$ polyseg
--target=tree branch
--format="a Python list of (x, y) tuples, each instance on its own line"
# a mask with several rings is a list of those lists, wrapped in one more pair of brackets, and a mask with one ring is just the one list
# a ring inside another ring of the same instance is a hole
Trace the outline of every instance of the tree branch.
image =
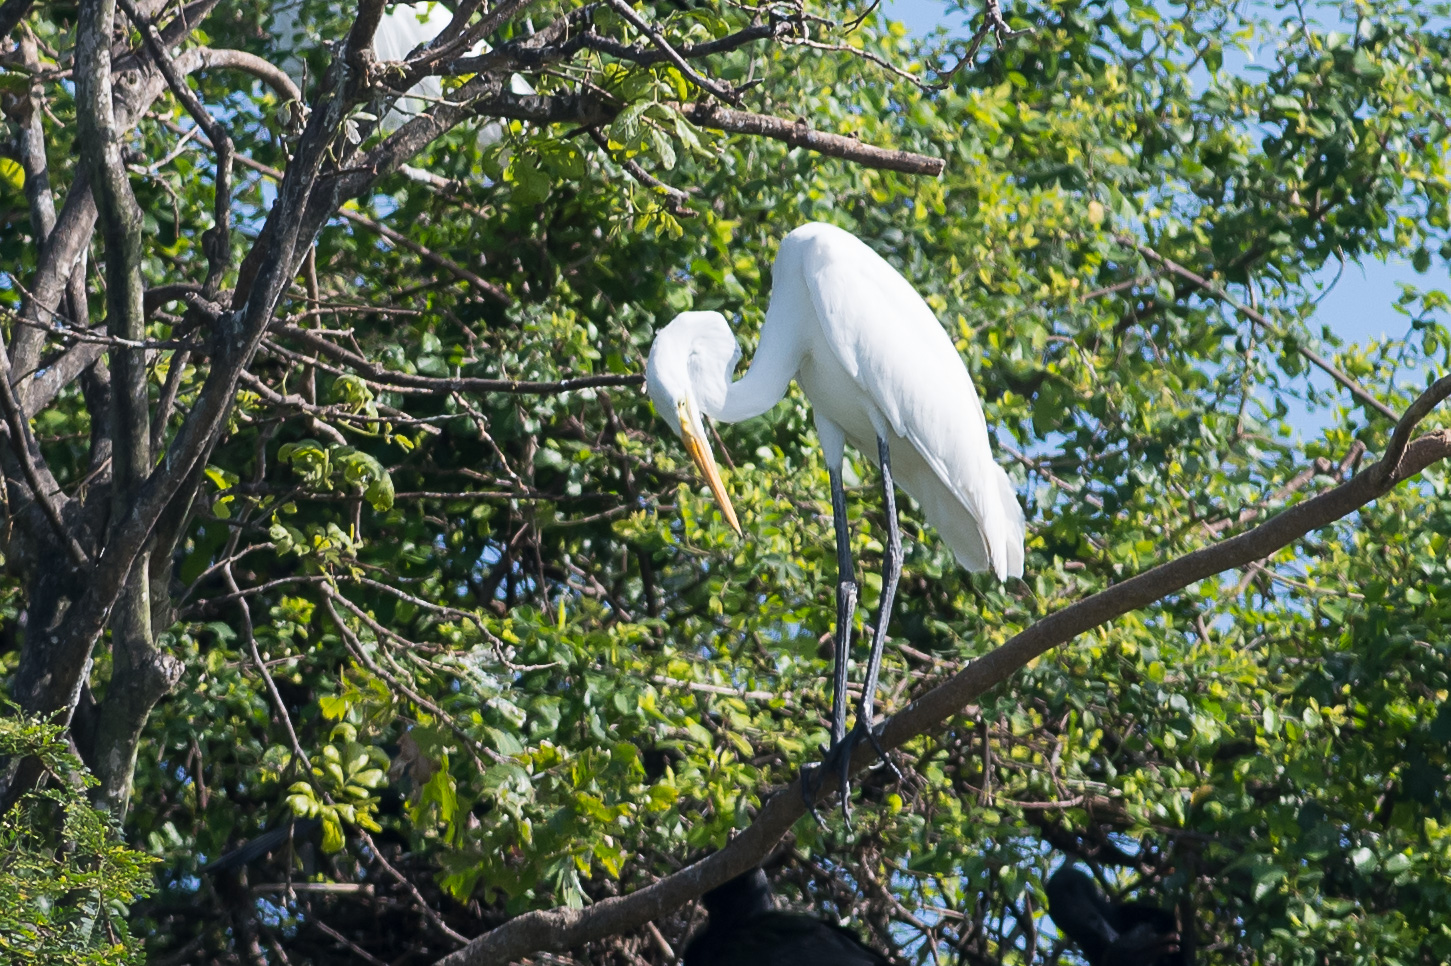
[(314, 331), (288, 325), (277, 327), (279, 331), (323, 355), (341, 363), (373, 380), (399, 388), (420, 390), (432, 394), (440, 394), (454, 392), (524, 394), (553, 394), (589, 388), (643, 385), (644, 377), (638, 374), (614, 374), (583, 376), (547, 382), (469, 377), (431, 377), (394, 371), (373, 363), (329, 341)]
[(38, 504), (60, 543), (66, 548), (74, 564), (79, 567), (89, 566), (91, 560), (64, 521), (57, 498), (64, 504), (66, 499), (43, 462), (41, 455), (11, 382), (10, 367), (3, 344), (0, 344), (0, 406), (3, 410), (11, 450), (20, 466), (32, 499)]
[(791, 120), (721, 107), (711, 102), (699, 102), (682, 112), (688, 119), (699, 126), (732, 133), (762, 136), (869, 167), (917, 175), (939, 176), (945, 168), (945, 160), (900, 150), (892, 150), (865, 144), (853, 138), (814, 130), (803, 120)]
[(267, 84), (285, 100), (301, 102), (303, 95), (299, 88), (284, 71), (263, 58), (245, 51), (222, 48), (193, 48), (198, 62), (196, 69), (219, 68), (237, 70), (251, 75)]
[(1411, 473), (1402, 473), (1401, 463), (1414, 430), (1440, 402), (1451, 396), (1451, 374), (1437, 380), (1414, 401), (1397, 423), (1387, 447), (1386, 453), (1375, 468), (1387, 480), (1403, 479)]
[[(255, 351), (310, 238), (301, 239), (309, 198), (351, 104), (364, 90), (366, 59), (345, 46), (329, 69), (259, 239), (242, 270), (232, 308), (213, 325), (210, 368), (188, 414), (161, 461), (125, 503), (114, 507), (105, 545), (80, 592), (44, 645), (24, 653), (14, 688), (26, 710), (43, 713), (61, 712), (66, 721), (76, 706), (91, 654), (138, 561), (144, 562), (148, 543), (158, 535), (158, 524), (173, 506), (183, 516), (201, 477), (199, 469), (224, 432), (242, 372)], [(89, 85), (78, 112), (90, 125), (105, 124), (111, 105), (95, 86), (109, 75), (109, 27), (114, 13), (113, 0), (82, 0), (79, 33), (78, 65), (105, 67), (76, 84)], [(115, 148), (114, 134), (165, 87), (158, 72), (144, 70), (127, 91), (127, 112), (117, 114), (109, 131), (90, 132), (92, 139)], [(0, 776), (0, 811), (12, 805), (37, 777), (34, 769), (20, 768)], [(183, 74), (201, 63), (191, 50), (175, 58)], [(118, 299), (125, 280), (117, 277), (107, 298)], [(118, 174), (104, 156), (99, 165), (109, 178)], [(97, 186), (97, 192), (130, 190), (128, 185)], [(369, 8), (381, 10), (382, 0), (368, 0)], [(149, 434), (133, 451), (149, 448)], [(139, 289), (135, 295), (138, 317), (142, 306)]]
[(643, 33), (681, 73), (695, 85), (718, 99), (734, 105), (740, 104), (740, 94), (728, 85), (724, 87), (706, 78), (694, 69), (680, 53), (672, 46), (647, 22), (634, 11), (625, 0), (606, 0), (609, 6), (634, 27)]
[(0, 40), (6, 38), (14, 28), (27, 14), (33, 4), (33, 0), (7, 0), (0, 4)]
[(396, 245), (414, 253), (423, 259), (445, 270), (478, 289), (482, 293), (504, 305), (512, 304), (514, 300), (507, 292), (456, 262), (422, 245), (405, 235), (373, 219), (346, 208), (340, 208), (337, 213), (342, 218), (376, 233)]
[[(1279, 327), (1261, 313), (1241, 303), (1218, 285), (1164, 256), (1129, 236), (1119, 236), (1119, 241), (1132, 247), (1141, 254), (1221, 300), (1272, 334), (1283, 335)], [(1320, 355), (1307, 347), (1301, 346), (1296, 349), (1302, 357), (1325, 372), (1363, 402), (1391, 420), (1399, 417), (1395, 410), (1375, 397), (1357, 381)]]
[(226, 128), (207, 111), (170, 58), (155, 27), (143, 19), (131, 0), (116, 1), (142, 36), (153, 60), (172, 92), (198, 126), (206, 133), (217, 155), (217, 164), (214, 179), (213, 227), (203, 235), (203, 247), (208, 263), (208, 272), (202, 290), (210, 298), (215, 297), (230, 260), (231, 187), (233, 159), (235, 152), (232, 140)]
[(633, 178), (643, 186), (670, 199), (672, 213), (682, 217), (694, 217), (696, 213), (688, 207), (690, 196), (687, 192), (669, 185), (650, 174), (644, 168), (631, 158), (615, 159), (610, 152), (608, 139), (600, 133), (597, 128), (588, 128), (587, 132), (589, 136), (607, 157), (619, 164)]
[[(1043, 653), (1130, 612), (1177, 593), (1192, 584), (1269, 555), (1310, 532), (1341, 519), (1390, 491), (1396, 484), (1451, 455), (1451, 429), (1422, 436), (1346, 482), (1284, 511), (1249, 531), (1158, 566), (1043, 618), (994, 650), (977, 659), (885, 721), (877, 729), (882, 749), (893, 749), (922, 734), (939, 730), (969, 703)], [(566, 950), (607, 935), (623, 933), (666, 914), (760, 862), (806, 812), (799, 778), (764, 802), (752, 823), (718, 851), (629, 895), (607, 898), (587, 908), (542, 910), (518, 916), (438, 961), (438, 966), (477, 966), (508, 963), (539, 950)], [(1408, 433), (1433, 405), (1451, 392), (1438, 383), (1409, 408), (1403, 422)], [(870, 742), (861, 744), (852, 758), (852, 771), (866, 767), (877, 755)], [(818, 801), (835, 791), (829, 779), (818, 794)]]
[[(132, 190), (121, 151), (121, 133), (113, 107), (110, 41), (114, 24), (116, 0), (81, 0), (78, 10), (76, 68), (78, 146), (82, 162), (89, 170), (104, 240), (108, 334), (138, 343), (145, 337), (144, 290), (141, 272), (143, 214)], [(113, 450), (113, 513), (118, 518), (151, 468), (149, 412), (145, 350), (114, 345), (109, 352), (113, 391), (110, 421)]]

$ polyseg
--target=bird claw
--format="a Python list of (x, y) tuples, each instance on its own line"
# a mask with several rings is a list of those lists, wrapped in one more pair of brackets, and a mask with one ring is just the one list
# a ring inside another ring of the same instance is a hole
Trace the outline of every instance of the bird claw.
[(890, 770), (898, 783), (904, 780), (903, 775), (882, 746), (876, 729), (863, 724), (859, 718), (851, 730), (840, 740), (828, 748), (821, 762), (804, 766), (801, 771), (802, 793), (807, 809), (822, 828), (827, 827), (814, 803), (827, 773), (835, 771), (840, 785), (842, 815), (847, 828), (851, 830), (850, 785), (851, 762), (856, 747), (864, 741), (870, 742), (878, 757)]
[(816, 799), (820, 791), (825, 771), (825, 763), (806, 764), (801, 768), (800, 777), (803, 800), (807, 810), (822, 830), (827, 829), (827, 824), (816, 806)]
[(865, 734), (872, 745), (877, 754), (879, 761), (887, 766), (898, 783), (903, 783), (905, 779), (902, 773), (880, 743), (880, 726), (864, 728)]

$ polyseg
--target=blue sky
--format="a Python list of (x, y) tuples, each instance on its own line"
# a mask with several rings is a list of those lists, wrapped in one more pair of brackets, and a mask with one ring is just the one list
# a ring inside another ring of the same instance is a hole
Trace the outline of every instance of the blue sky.
[[(1444, 265), (1435, 265), (1425, 274), (1417, 274), (1405, 258), (1387, 262), (1348, 263), (1329, 293), (1324, 295), (1312, 320), (1312, 331), (1318, 334), (1322, 325), (1347, 343), (1360, 343), (1370, 339), (1403, 336), (1408, 327), (1408, 319), (1393, 309), (1404, 283), (1423, 289), (1451, 287), (1451, 280)], [(954, 32), (969, 33), (968, 18), (959, 10), (951, 10), (945, 0), (884, 0), (883, 8), (887, 17), (901, 22), (920, 37), (943, 25)], [(1292, 405), (1291, 423), (1307, 436), (1315, 434), (1330, 422), (1331, 412), (1308, 412), (1303, 406)], [(1339, 267), (1332, 262), (1321, 274), (1321, 281), (1328, 286), (1335, 278)], [(1315, 384), (1326, 389), (1333, 385), (1328, 377), (1313, 369)]]

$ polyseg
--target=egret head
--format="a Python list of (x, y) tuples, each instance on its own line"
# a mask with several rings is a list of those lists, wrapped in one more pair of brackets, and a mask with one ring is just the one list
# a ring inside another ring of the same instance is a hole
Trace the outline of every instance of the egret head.
[(703, 416), (715, 413), (724, 402), (740, 352), (725, 318), (717, 312), (684, 312), (657, 333), (647, 363), (646, 376), (648, 391), (660, 415), (682, 440), (686, 449), (704, 476), (727, 521), (739, 535), (741, 528), (716, 466), (703, 423)]

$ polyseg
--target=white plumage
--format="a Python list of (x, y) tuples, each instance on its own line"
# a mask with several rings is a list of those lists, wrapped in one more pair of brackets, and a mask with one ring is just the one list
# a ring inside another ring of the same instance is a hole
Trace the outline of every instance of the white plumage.
[[(837, 767), (845, 813), (852, 748), (861, 740), (876, 740), (872, 728), (875, 688), (902, 558), (892, 483), (913, 496), (962, 566), (971, 571), (993, 570), (999, 579), (1023, 575), (1025, 520), (1010, 482), (993, 458), (983, 411), (973, 383), (953, 343), (926, 304), (901, 275), (850, 232), (814, 222), (794, 230), (782, 242), (774, 265), (772, 294), (757, 351), (745, 376), (731, 381), (741, 352), (723, 316), (714, 312), (684, 312), (658, 333), (647, 363), (647, 386), (656, 406), (702, 471), (729, 524), (741, 531), (705, 434), (703, 415), (730, 423), (757, 416), (778, 403), (794, 378), (810, 400), (831, 481), (839, 573), (831, 738), (826, 762)], [(845, 733), (848, 656), (857, 590), (846, 527), (841, 468), (847, 441), (882, 468), (888, 529), (881, 595), (862, 695), (853, 732)], [(811, 808), (823, 769), (801, 785)]]
[(771, 300), (752, 367), (738, 382), (729, 381), (741, 353), (723, 316), (713, 312), (685, 312), (658, 333), (647, 367), (648, 386), (658, 409), (679, 435), (682, 428), (681, 411), (695, 413), (694, 433), (705, 441), (699, 414), (732, 423), (760, 414), (779, 402), (794, 377), (810, 401), (828, 466), (840, 468), (846, 441), (876, 464), (878, 435), (887, 439), (895, 481), (919, 503), (926, 518), (968, 571), (993, 570), (1000, 579), (1022, 575), (1025, 523), (1010, 480), (993, 459), (983, 411), (971, 379), (951, 340), (925, 302), (896, 270), (851, 233), (821, 222), (794, 229), (782, 242), (774, 266)]
[[(380, 62), (403, 61), (418, 48), (433, 41), (453, 19), (454, 13), (444, 3), (426, 2), (397, 3), (386, 7), (373, 40), (374, 52)], [(274, 6), (270, 28), (274, 46), (281, 56), (280, 65), (297, 83), (302, 81), (304, 51), (321, 45), (323, 41), (313, 27), (300, 22), (298, 3)], [(413, 117), (430, 109), (443, 95), (442, 80), (435, 75), (422, 80), (396, 101), (382, 121), (383, 131), (391, 133)], [(498, 122), (491, 122), (480, 127), (480, 143), (487, 145), (498, 141), (502, 135)], [(511, 74), (509, 87), (512, 94), (534, 94), (532, 86), (519, 74)], [(471, 56), (486, 51), (488, 45), (481, 41), (468, 51)]]

